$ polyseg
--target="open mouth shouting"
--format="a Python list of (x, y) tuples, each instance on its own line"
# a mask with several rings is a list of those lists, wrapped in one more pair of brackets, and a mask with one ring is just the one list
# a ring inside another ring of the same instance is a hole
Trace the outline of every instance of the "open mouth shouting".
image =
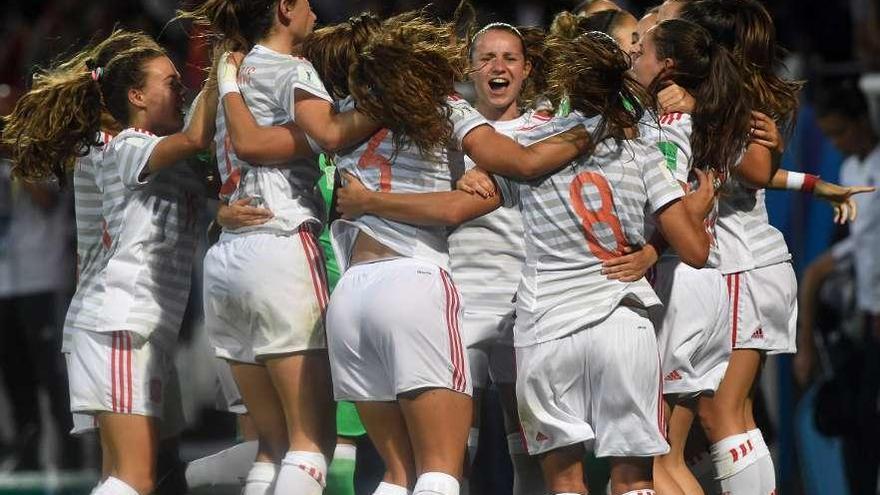
[(488, 81), (490, 91), (494, 94), (502, 94), (506, 91), (510, 84), (510, 82), (507, 78), (501, 77), (494, 77)]

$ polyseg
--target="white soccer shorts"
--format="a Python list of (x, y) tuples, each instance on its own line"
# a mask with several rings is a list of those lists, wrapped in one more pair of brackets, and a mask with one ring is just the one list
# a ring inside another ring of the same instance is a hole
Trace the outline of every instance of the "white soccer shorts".
[(465, 342), (471, 373), (473, 388), (480, 389), (487, 387), (489, 379), (495, 384), (514, 384), (516, 380), (515, 365), (515, 352), (513, 346), (513, 331), (515, 320), (515, 310), (511, 306), (511, 312), (503, 315), (464, 311), (462, 319), (463, 329), (462, 336)]
[(460, 333), (461, 310), (459, 293), (447, 272), (433, 264), (409, 258), (395, 258), (352, 266), (343, 275), (333, 293), (328, 313), (328, 344), (335, 399), (352, 401), (394, 401), (400, 394), (429, 388), (444, 388), (471, 395), (470, 373)]
[(217, 357), (245, 363), (256, 364), (265, 357), (326, 348), (323, 316), (329, 299), (322, 253), (312, 232), (306, 227), (288, 236), (265, 233), (237, 235), (224, 235), (207, 253), (204, 263), (205, 322)]
[(686, 396), (715, 391), (723, 378), (729, 360), (731, 349), (728, 294), (723, 275), (718, 270), (710, 268), (696, 269), (676, 259), (665, 258), (657, 265), (653, 283), (654, 289), (664, 306), (651, 311), (651, 316), (657, 330), (658, 345), (660, 350), (664, 395)]
[(757, 349), (772, 354), (796, 353), (796, 328), (798, 308), (797, 299), (797, 280), (790, 261), (737, 273), (727, 275), (726, 279), (730, 302), (731, 341), (735, 349)]
[(136, 333), (127, 331), (95, 332), (82, 330), (72, 332), (65, 356), (67, 364), (70, 395), (70, 406), (74, 419), (74, 427), (71, 433), (78, 434), (94, 429), (97, 425), (96, 415), (102, 413), (132, 414), (153, 417), (161, 420), (161, 435), (167, 437), (179, 433), (185, 425), (181, 402), (180, 387), (173, 358), (160, 348)]
[(516, 349), (517, 369), (517, 394), (522, 433), (530, 455), (536, 455), (567, 446), (583, 443), (599, 457), (644, 457), (668, 453), (661, 403), (662, 390), (658, 350), (653, 326), (644, 310), (620, 306), (603, 321), (570, 335), (550, 341)]

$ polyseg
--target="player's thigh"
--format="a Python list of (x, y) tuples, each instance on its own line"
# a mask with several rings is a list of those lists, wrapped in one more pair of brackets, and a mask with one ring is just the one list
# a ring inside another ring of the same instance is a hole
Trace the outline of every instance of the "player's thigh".
[(359, 415), (367, 431), (368, 436), (384, 461), (386, 469), (385, 481), (401, 486), (411, 487), (415, 484), (416, 476), (416, 464), (404, 416), (397, 402), (377, 402), (369, 401), (355, 403)]
[(406, 394), (400, 397), (399, 401), (401, 409), (405, 418), (416, 461), (417, 468), (420, 473), (434, 471), (443, 472), (457, 477), (461, 475), (469, 429), (471, 423), (472, 403), (471, 397), (465, 394), (444, 388), (435, 388)]
[(268, 372), (265, 366), (253, 364), (230, 361), (230, 368), (237, 384), (260, 442), (271, 454), (276, 461), (280, 461), (288, 447), (288, 439), (286, 423), (282, 405)]

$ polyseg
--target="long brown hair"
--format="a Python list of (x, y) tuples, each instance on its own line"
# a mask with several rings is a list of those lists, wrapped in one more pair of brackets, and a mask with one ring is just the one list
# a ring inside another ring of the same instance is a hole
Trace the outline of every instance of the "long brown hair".
[(227, 50), (242, 51), (249, 51), (257, 41), (267, 35), (274, 22), (275, 10), (281, 0), (206, 0), (190, 11), (182, 10), (178, 11), (177, 18), (192, 20), (195, 24), (208, 28), (209, 35), (223, 41)]
[(303, 45), (303, 56), (313, 64), (328, 92), (335, 99), (341, 99), (351, 94), (348, 81), (349, 69), (355, 62), (360, 52), (367, 44), (371, 36), (378, 32), (382, 26), (382, 20), (375, 14), (367, 12), (351, 17), (347, 21), (315, 30), (305, 41)]
[(150, 37), (142, 33), (118, 30), (96, 45), (83, 50), (72, 57), (34, 75), (32, 88), (19, 99), (10, 115), (4, 118), (5, 124), (2, 140), (11, 150), (16, 176), (28, 180), (45, 180), (54, 177), (63, 185), (67, 171), (73, 164), (75, 158), (86, 154), (91, 146), (96, 145), (96, 138), (107, 113), (120, 125), (126, 125), (129, 120), (128, 89), (142, 87), (147, 76), (142, 69), (144, 63), (166, 54)]
[(588, 117), (600, 115), (603, 119), (594, 134), (593, 141), (597, 143), (609, 137), (620, 138), (624, 136), (625, 130), (636, 126), (644, 111), (641, 102), (649, 100), (644, 91), (629, 73), (630, 60), (613, 39), (604, 33), (589, 31), (570, 39), (554, 35), (548, 36), (546, 43), (549, 63), (548, 72), (549, 94), (554, 101), (559, 101), (564, 95), (569, 98), (572, 110), (578, 111)]
[(696, 101), (696, 106), (692, 114), (693, 130), (690, 137), (693, 153), (693, 166), (704, 169), (713, 168), (723, 177), (727, 177), (727, 171), (737, 162), (741, 151), (748, 145), (751, 122), (751, 102), (742, 77), (742, 70), (733, 56), (726, 48), (717, 43), (705, 29), (695, 23), (681, 19), (671, 19), (660, 23), (650, 32), (655, 44), (658, 59), (671, 59), (674, 63), (672, 68), (664, 71), (656, 77), (649, 90), (653, 94), (671, 81), (692, 93)]
[(460, 44), (457, 42), (454, 25), (430, 20), (422, 12), (409, 12), (387, 20), (359, 55), (349, 71), (349, 88), (358, 105), (358, 109), (392, 131), (396, 149), (412, 145), (425, 155), (438, 146), (444, 147), (450, 144), (452, 133), (451, 110), (447, 104), (447, 98), (454, 93), (454, 80), (462, 80), (463, 68)]
[(750, 94), (756, 110), (762, 111), (778, 122), (787, 133), (791, 130), (797, 114), (799, 93), (803, 86), (803, 82), (787, 80), (778, 76), (776, 71), (781, 65), (782, 50), (777, 44), (774, 24), (771, 16), (761, 3), (755, 0), (700, 0), (684, 4), (681, 13), (681, 18), (697, 23), (708, 30), (712, 37), (735, 55), (744, 71), (744, 84)]

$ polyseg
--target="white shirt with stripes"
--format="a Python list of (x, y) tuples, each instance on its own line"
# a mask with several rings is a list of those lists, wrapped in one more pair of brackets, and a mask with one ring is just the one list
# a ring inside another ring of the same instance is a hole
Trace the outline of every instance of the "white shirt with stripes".
[[(692, 175), (693, 163), (693, 153), (690, 140), (693, 129), (692, 115), (675, 112), (659, 116), (659, 131), (648, 139), (656, 139), (654, 144), (663, 155), (667, 166), (675, 179), (690, 189), (697, 187), (696, 177)], [(718, 201), (716, 200), (710, 213), (705, 222), (706, 230), (710, 237), (711, 241), (709, 256), (705, 266), (711, 268), (717, 268), (720, 264), (720, 254), (716, 238), (716, 226), (718, 215)], [(662, 256), (666, 258), (677, 258), (677, 255), (672, 248), (668, 248)], [(652, 220), (652, 230), (655, 228)]]
[[(513, 303), (525, 258), (524, 236), (522, 215), (517, 208), (500, 208), (492, 212), (460, 225), (452, 231), (448, 238), (451, 269), (453, 278), (462, 296), (465, 310), (470, 312), (499, 315), (507, 314), (514, 308)], [(516, 119), (490, 122), (497, 132), (518, 140), (520, 134), (527, 134), (532, 128), (546, 124), (550, 119), (530, 110)], [(454, 179), (476, 166), (472, 159), (460, 153), (449, 153)]]
[(77, 159), (74, 167), (73, 178), (77, 246), (77, 283), (76, 290), (68, 308), (64, 324), (65, 344), (68, 340), (68, 334), (75, 329), (93, 331), (98, 330), (104, 295), (104, 287), (101, 273), (106, 265), (107, 255), (111, 239), (105, 229), (102, 206), (102, 173), (105, 167), (105, 150), (112, 137), (108, 133), (100, 132), (97, 141), (99, 145), (91, 147), (87, 155)]
[(230, 198), (235, 192), (239, 184), (241, 173), (241, 167), (243, 163), (235, 153), (227, 127), (224, 107), (221, 100), (218, 105), (215, 123), (215, 132), (213, 141), (215, 148), (215, 154), (220, 182), (219, 198), (224, 202), (228, 202)]
[[(390, 130), (382, 129), (351, 152), (338, 155), (336, 165), (339, 170), (348, 172), (355, 176), (370, 190), (388, 192), (415, 193), (451, 191), (453, 186), (448, 149), (438, 149), (423, 157), (415, 146), (395, 150)], [(331, 225), (331, 238), (340, 268), (344, 272), (348, 267), (353, 245), (359, 231), (363, 232), (402, 256), (414, 258), (438, 265), (449, 272), (448, 231), (446, 227), (412, 225), (372, 215), (364, 215), (354, 220), (338, 220)], [(464, 100), (457, 97), (449, 97), (447, 103), (451, 108), (451, 119), (453, 126), (453, 148), (460, 149), (462, 140), (472, 129), (489, 122)]]
[[(321, 174), (316, 159), (293, 159), (286, 163), (276, 164), (271, 167), (255, 166), (240, 160), (229, 165), (234, 170), (236, 163), (240, 168), (240, 176), (237, 188), (230, 194), (229, 201), (245, 198), (252, 198), (251, 205), (264, 207), (272, 211), (274, 215), (272, 219), (262, 225), (242, 228), (232, 231), (237, 233), (253, 231), (292, 234), (305, 222), (320, 224), (324, 216), (324, 205), (316, 184)], [(329, 95), (311, 63), (305, 59), (277, 52), (257, 44), (244, 59), (239, 70), (238, 82), (242, 96), (259, 126), (275, 126), (297, 121), (294, 111), (295, 93), (299, 90), (332, 103), (332, 99)], [(223, 155), (218, 147), (218, 159), (223, 170), (226, 158), (235, 159), (228, 141), (224, 138)]]
[(105, 237), (109, 237), (109, 256), (103, 277), (105, 294), (98, 331), (132, 330), (168, 351), (174, 350), (190, 290), (190, 276), (195, 249), (197, 220), (205, 190), (199, 176), (184, 163), (174, 165), (154, 174), (147, 174), (147, 166), (151, 153), (162, 138), (142, 130), (129, 128), (123, 131), (107, 144), (104, 167), (100, 182), (102, 193), (102, 214), (106, 222)]
[(772, 265), (790, 260), (791, 256), (782, 233), (770, 224), (765, 201), (766, 190), (748, 187), (732, 176), (726, 182), (719, 195), (718, 216), (716, 224), (716, 233), (720, 254), (719, 270), (724, 274), (735, 273)]
[[(646, 241), (646, 217), (683, 196), (684, 191), (669, 171), (658, 148), (639, 139), (618, 143), (611, 139), (601, 142), (592, 154), (579, 158), (551, 175), (533, 181), (519, 182), (499, 178), (498, 182), (508, 206), (518, 204), (524, 216), (526, 258), (522, 279), (517, 292), (514, 346), (522, 347), (557, 339), (578, 331), (605, 318), (625, 299), (645, 308), (661, 304), (649, 283), (644, 279), (629, 283), (609, 279), (601, 273), (602, 261), (622, 255), (624, 246), (642, 246)], [(553, 120), (545, 129), (535, 128), (535, 137), (545, 137), (561, 131)], [(583, 123), (591, 133), (596, 129), (598, 118), (590, 118)]]

